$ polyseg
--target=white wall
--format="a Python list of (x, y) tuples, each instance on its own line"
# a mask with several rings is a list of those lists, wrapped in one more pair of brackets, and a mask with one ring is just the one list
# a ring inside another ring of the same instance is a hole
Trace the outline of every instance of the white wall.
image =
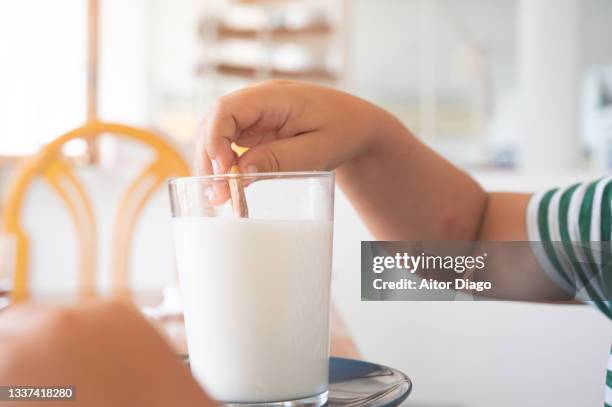
[[(363, 96), (386, 101), (410, 101), (416, 98), (420, 80), (419, 69), (419, 44), (424, 41), (419, 32), (421, 12), (420, 0), (399, 1), (395, 0), (372, 1), (360, 0), (351, 3), (351, 30), (349, 41), (351, 63), (348, 68), (351, 79), (349, 89)], [(512, 61), (515, 14), (513, 1), (470, 0), (466, 1), (438, 1), (438, 19), (436, 27), (437, 45), (436, 53), (437, 63), (436, 75), (441, 98), (464, 99), (469, 80), (462, 70), (460, 49), (462, 42), (466, 40), (482, 47), (493, 69), (492, 76), (496, 89), (506, 90), (512, 83), (514, 69)]]
[(150, 57), (149, 32), (149, 14), (148, 0), (134, 0), (127, 2), (119, 0), (106, 0), (100, 2), (99, 41), (100, 52), (99, 59), (99, 114), (104, 120), (141, 125), (149, 121), (149, 89), (150, 85), (149, 70)]
[[(404, 100), (414, 97), (418, 88), (419, 13), (421, 0), (351, 0), (351, 28), (349, 43), (351, 62), (349, 66), (351, 77), (349, 89), (363, 96)], [(481, 48), (491, 69), (492, 89), (496, 94), (514, 89), (515, 83), (517, 4), (517, 0), (438, 0), (438, 9), (440, 16), (437, 27), (438, 47), (438, 77), (441, 96), (455, 97), (465, 90), (466, 80), (461, 73), (458, 47), (465, 38)], [(582, 53), (585, 67), (612, 63), (612, 50), (605, 38), (612, 38), (612, 26), (609, 22), (612, 15), (612, 2), (605, 0), (582, 0), (583, 14), (583, 32)]]

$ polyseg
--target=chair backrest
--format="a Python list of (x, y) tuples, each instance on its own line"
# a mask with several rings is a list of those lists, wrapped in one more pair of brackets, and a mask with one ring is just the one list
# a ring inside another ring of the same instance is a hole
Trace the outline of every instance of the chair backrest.
[(169, 176), (188, 176), (190, 172), (189, 166), (177, 151), (159, 135), (149, 131), (119, 124), (92, 121), (61, 136), (45, 146), (35, 155), (22, 163), (11, 177), (6, 194), (3, 218), (5, 232), (14, 236), (16, 247), (15, 271), (12, 293), (12, 301), (19, 301), (29, 298), (28, 273), (29, 239), (22, 222), (22, 211), (29, 187), (35, 179), (39, 177), (46, 181), (67, 208), (76, 231), (79, 260), (78, 265), (78, 293), (80, 297), (96, 296), (96, 259), (97, 235), (95, 218), (91, 202), (79, 180), (74, 174), (71, 165), (62, 155), (62, 149), (65, 144), (75, 139), (94, 139), (106, 135), (136, 141), (154, 151), (156, 156), (140, 173), (128, 187), (121, 200), (114, 222), (111, 271), (111, 290), (114, 295), (129, 295), (129, 257), (134, 230), (140, 215), (148, 200)]

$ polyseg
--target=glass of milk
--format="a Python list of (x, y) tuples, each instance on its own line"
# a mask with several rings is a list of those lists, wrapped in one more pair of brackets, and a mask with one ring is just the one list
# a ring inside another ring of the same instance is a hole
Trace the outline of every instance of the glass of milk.
[[(187, 342), (192, 372), (203, 387), (215, 400), (230, 405), (322, 406), (327, 400), (329, 344), (329, 317), (332, 249), (334, 175), (330, 172), (297, 172), (289, 173), (233, 174), (229, 175), (176, 178), (169, 181), (174, 239), (178, 272), (183, 297)], [(228, 181), (234, 176), (243, 184), (249, 213), (249, 218), (237, 218), (232, 209), (231, 199), (224, 200), (228, 192)]]

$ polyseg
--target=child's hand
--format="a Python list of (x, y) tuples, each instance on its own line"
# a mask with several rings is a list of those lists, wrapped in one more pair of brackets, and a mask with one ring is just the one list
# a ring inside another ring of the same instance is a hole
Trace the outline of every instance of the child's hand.
[[(239, 164), (242, 172), (268, 172), (310, 170), (332, 170), (365, 148), (377, 115), (384, 112), (372, 104), (342, 92), (314, 85), (283, 81), (266, 81), (229, 94), (220, 98), (214, 107), (206, 116), (201, 128), (198, 154), (202, 171), (207, 174), (218, 174), (227, 172), (232, 164)], [(251, 149), (238, 160), (230, 146), (232, 142)]]
[[(382, 121), (393, 120), (389, 114), (368, 102), (336, 90), (308, 84), (283, 81), (267, 81), (229, 94), (221, 98), (206, 116), (201, 127), (198, 144), (199, 170), (205, 174), (225, 174), (233, 164), (238, 164), (242, 172), (266, 172), (320, 170), (333, 170), (368, 149), (373, 139), (375, 129), (380, 130)], [(232, 143), (251, 149), (238, 158), (231, 148)]]

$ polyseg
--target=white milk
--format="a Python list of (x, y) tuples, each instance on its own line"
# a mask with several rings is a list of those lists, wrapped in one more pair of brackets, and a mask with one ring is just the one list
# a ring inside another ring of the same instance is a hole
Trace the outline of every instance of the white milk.
[(332, 239), (332, 223), (328, 221), (271, 221), (244, 219), (199, 218), (173, 218), (173, 224), (179, 277), (184, 299), (187, 340), (192, 372), (214, 399), (227, 402), (261, 402), (299, 399), (326, 391), (328, 383), (329, 309)]

